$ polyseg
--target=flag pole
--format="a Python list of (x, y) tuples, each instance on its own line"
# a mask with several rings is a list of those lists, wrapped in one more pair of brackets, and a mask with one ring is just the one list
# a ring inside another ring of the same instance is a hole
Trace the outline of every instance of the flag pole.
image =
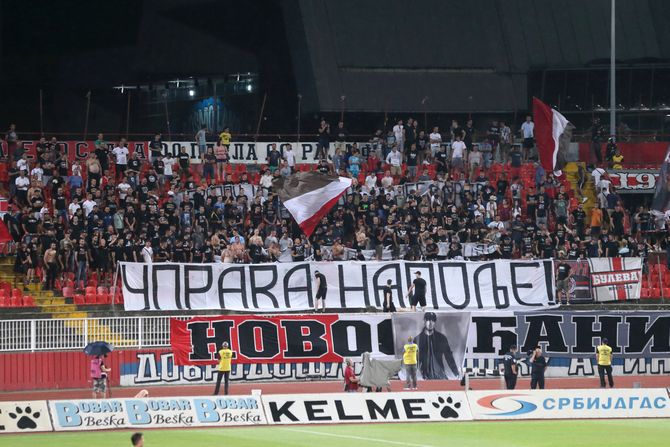
[(615, 6), (616, 0), (611, 0), (611, 43), (610, 66), (610, 136), (614, 137), (616, 132), (616, 83), (615, 60), (616, 51), (615, 50)]

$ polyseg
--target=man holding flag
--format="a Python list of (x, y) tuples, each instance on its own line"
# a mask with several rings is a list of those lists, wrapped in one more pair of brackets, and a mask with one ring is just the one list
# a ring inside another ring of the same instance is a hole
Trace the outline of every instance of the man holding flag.
[(574, 127), (561, 113), (534, 97), (533, 102), (534, 133), (539, 155), (540, 163), (547, 173), (553, 171), (557, 177), (563, 175), (561, 170), (567, 162), (566, 155)]

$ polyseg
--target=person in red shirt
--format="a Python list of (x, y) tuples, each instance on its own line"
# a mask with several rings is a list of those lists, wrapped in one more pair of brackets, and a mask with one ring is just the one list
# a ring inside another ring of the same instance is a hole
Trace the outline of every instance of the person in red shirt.
[(353, 363), (351, 359), (346, 359), (345, 361), (344, 382), (345, 380), (344, 392), (358, 392), (358, 385), (359, 379), (356, 377), (353, 366)]

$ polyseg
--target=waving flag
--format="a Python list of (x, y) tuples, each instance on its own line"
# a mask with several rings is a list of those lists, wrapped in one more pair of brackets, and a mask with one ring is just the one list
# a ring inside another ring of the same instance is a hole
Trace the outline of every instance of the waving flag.
[(535, 126), (534, 131), (541, 165), (548, 172), (554, 171), (557, 176), (562, 175), (561, 169), (566, 165), (566, 155), (574, 127), (562, 114), (548, 106), (537, 98), (533, 97), (533, 113)]
[(334, 176), (311, 171), (309, 172), (298, 172), (286, 178), (278, 178), (273, 181), (273, 187), (284, 205), (291, 214), (305, 234), (309, 237), (322, 218), (326, 215), (339, 199), (352, 184), (352, 179)]
[(664, 216), (670, 209), (670, 145), (666, 151), (666, 155), (664, 161), (661, 166), (656, 184), (656, 189), (651, 208), (653, 213), (657, 216)]

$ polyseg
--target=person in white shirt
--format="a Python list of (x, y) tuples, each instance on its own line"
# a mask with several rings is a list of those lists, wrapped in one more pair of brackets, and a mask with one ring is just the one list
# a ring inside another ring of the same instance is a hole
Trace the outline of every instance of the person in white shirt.
[(397, 144), (400, 151), (402, 152), (404, 147), (405, 131), (403, 123), (403, 120), (398, 120), (396, 125), (393, 128), (393, 133)]
[(385, 175), (381, 180), (381, 185), (383, 189), (386, 189), (393, 185), (394, 181), (390, 171), (386, 171)]
[(162, 160), (164, 165), (164, 175), (168, 182), (171, 182), (174, 175), (173, 167), (177, 162), (177, 161), (171, 154), (167, 154)]
[(603, 168), (599, 167), (598, 167), (594, 169), (591, 173), (596, 191), (600, 191), (602, 189), (601, 182), (601, 178), (606, 172)]
[(267, 194), (272, 186), (273, 177), (272, 173), (268, 168), (263, 174), (260, 179), (259, 183), (265, 195)]
[(431, 152), (431, 156), (434, 157), (436, 152), (439, 151), (440, 147), (442, 143), (442, 137), (439, 131), (439, 127), (433, 127), (433, 132), (429, 136), (429, 141)]
[(29, 163), (27, 159), (27, 155), (24, 153), (22, 157), (16, 161), (17, 170), (22, 171), (22, 170), (28, 172), (30, 171), (29, 167)]
[(77, 210), (81, 208), (76, 198), (70, 204), (68, 207), (68, 212), (70, 220), (75, 214)]
[(43, 183), (43, 176), (44, 172), (39, 163), (37, 163), (37, 165), (32, 169), (30, 173), (32, 178), (36, 179), (38, 182)]
[(396, 145), (394, 145), (391, 152), (387, 155), (386, 159), (386, 163), (391, 166), (390, 171), (392, 175), (401, 175), (402, 171), (401, 164), (402, 166), (402, 157)]
[(92, 195), (88, 194), (85, 201), (82, 204), (82, 209), (83, 207), (85, 217), (89, 217), (88, 216), (91, 212), (92, 211), (94, 206), (98, 204), (96, 202), (92, 200)]
[(457, 135), (454, 142), (451, 144), (452, 152), (452, 168), (456, 169), (460, 171), (463, 169), (465, 159), (467, 155), (466, 152), (466, 145), (461, 139), (460, 135)]
[(295, 159), (295, 154), (292, 149), (292, 146), (289, 144), (284, 151), (283, 157), (286, 161), (292, 173), (296, 172), (295, 171), (296, 160)]
[(18, 202), (23, 205), (27, 204), (28, 196), (27, 198), (28, 189), (30, 185), (30, 180), (25, 174), (25, 170), (20, 170), (19, 176), (15, 179), (16, 195)]
[(369, 172), (366, 177), (365, 180), (365, 186), (368, 192), (374, 188), (376, 187), (377, 181), (377, 177), (375, 173), (373, 172)]
[(122, 181), (117, 186), (117, 188), (119, 192), (119, 197), (123, 203), (124, 201), (125, 203), (126, 198), (131, 192), (132, 188), (130, 184), (126, 182), (128, 180), (124, 177)]
[(534, 123), (531, 116), (527, 114), (526, 120), (521, 127), (521, 133), (523, 138), (524, 160), (528, 159), (529, 152), (534, 148)]
[(125, 146), (125, 142), (121, 141), (118, 146), (113, 149), (112, 152), (116, 159), (116, 174), (117, 178), (118, 178), (124, 175), (126, 170), (129, 151)]
[(151, 246), (151, 242), (150, 241), (146, 241), (141, 253), (144, 262), (149, 264), (153, 262), (153, 250)]

